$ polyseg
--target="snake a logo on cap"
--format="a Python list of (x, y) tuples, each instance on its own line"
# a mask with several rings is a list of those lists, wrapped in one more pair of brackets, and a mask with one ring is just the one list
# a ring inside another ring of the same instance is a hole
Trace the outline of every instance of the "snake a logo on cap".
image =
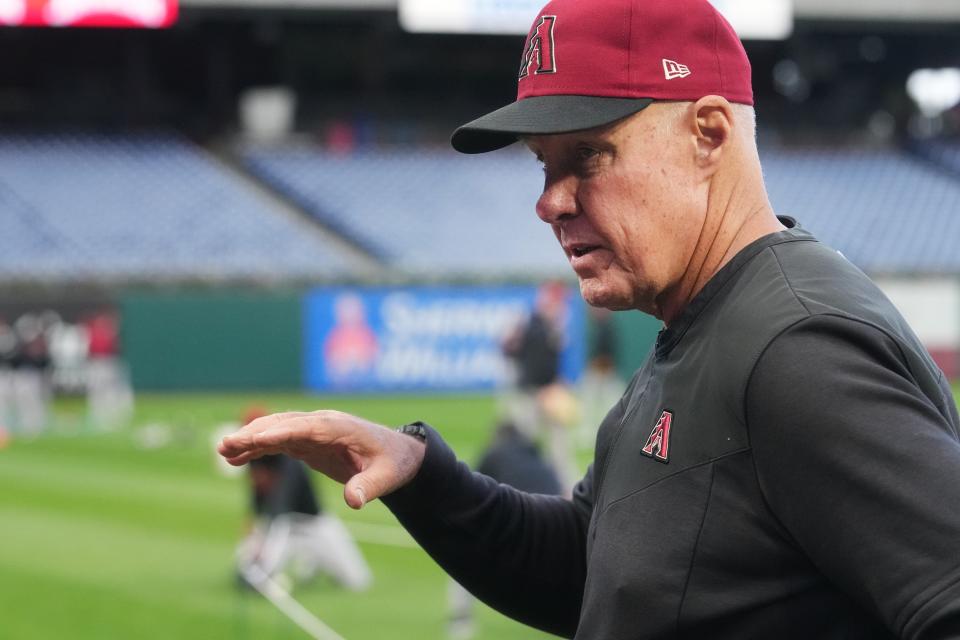
[(556, 73), (554, 30), (556, 16), (550, 15), (543, 15), (530, 34), (524, 53), (519, 74), (519, 80), (529, 76), (530, 67), (535, 64), (534, 75)]

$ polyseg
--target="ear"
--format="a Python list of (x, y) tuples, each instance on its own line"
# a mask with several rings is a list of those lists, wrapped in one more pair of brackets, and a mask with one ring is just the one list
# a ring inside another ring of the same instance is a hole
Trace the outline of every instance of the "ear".
[(723, 97), (711, 95), (702, 98), (694, 104), (693, 109), (697, 150), (697, 163), (699, 167), (712, 173), (718, 165), (723, 153), (732, 141), (734, 122), (733, 111), (729, 102)]

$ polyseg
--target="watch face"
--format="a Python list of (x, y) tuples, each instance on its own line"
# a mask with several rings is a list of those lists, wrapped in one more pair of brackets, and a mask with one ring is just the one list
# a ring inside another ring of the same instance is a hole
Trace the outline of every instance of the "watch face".
[(403, 426), (397, 429), (398, 432), (406, 434), (419, 439), (422, 441), (426, 441), (427, 433), (424, 424), (421, 422), (415, 422)]

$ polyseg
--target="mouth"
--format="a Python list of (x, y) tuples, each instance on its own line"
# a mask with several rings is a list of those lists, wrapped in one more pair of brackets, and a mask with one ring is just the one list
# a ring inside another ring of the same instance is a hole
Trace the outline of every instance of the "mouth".
[(602, 248), (598, 245), (575, 245), (570, 248), (569, 252), (573, 257), (578, 258), (588, 255), (593, 252)]

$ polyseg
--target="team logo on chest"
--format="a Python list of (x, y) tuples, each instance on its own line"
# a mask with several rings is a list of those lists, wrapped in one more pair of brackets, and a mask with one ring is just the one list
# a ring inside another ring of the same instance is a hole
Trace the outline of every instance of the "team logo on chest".
[(524, 53), (519, 74), (520, 79), (527, 77), (531, 69), (535, 75), (556, 72), (556, 66), (554, 50), (554, 26), (557, 16), (544, 15), (530, 34)]
[(651, 432), (642, 451), (642, 453), (664, 463), (668, 462), (671, 423), (673, 415), (668, 411), (663, 411), (658, 421)]

